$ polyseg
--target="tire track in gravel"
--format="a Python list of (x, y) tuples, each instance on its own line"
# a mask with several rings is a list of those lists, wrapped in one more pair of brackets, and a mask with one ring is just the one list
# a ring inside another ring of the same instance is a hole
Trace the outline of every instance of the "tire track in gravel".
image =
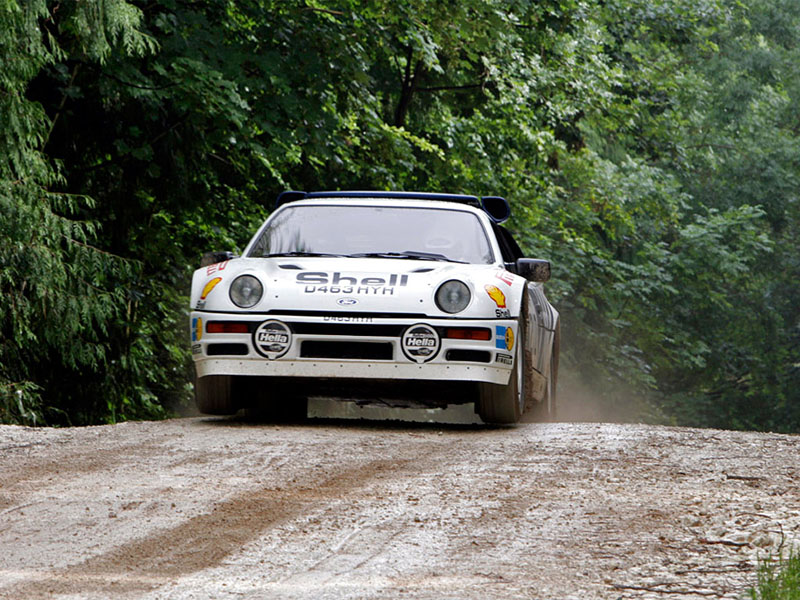
[(135, 455), (144, 452), (155, 452), (161, 448), (157, 443), (142, 442), (99, 448), (87, 453), (86, 448), (72, 449), (60, 453), (57, 459), (38, 455), (52, 451), (51, 445), (60, 443), (38, 442), (34, 444), (0, 448), (0, 455), (7, 461), (13, 453), (35, 454), (23, 470), (12, 472), (4, 471), (0, 483), (0, 517), (7, 513), (22, 510), (35, 504), (30, 498), (56, 480), (75, 480), (86, 479), (93, 475), (114, 469), (122, 470), (135, 461)]
[[(46, 486), (47, 482), (59, 478), (65, 478), (76, 475), (81, 476), (108, 470), (112, 468), (123, 468), (125, 464), (134, 461), (136, 455), (149, 450), (154, 452), (160, 445), (140, 441), (119, 446), (92, 449), (89, 453), (85, 448), (73, 449), (60, 453), (57, 458), (45, 457), (38, 458), (34, 456), (29, 462), (25, 470), (14, 473), (3, 473), (2, 489), (7, 492), (13, 492), (23, 488), (28, 489)], [(37, 454), (47, 450), (47, 443), (36, 446)], [(2, 455), (7, 458), (9, 454), (6, 450)], [(18, 453), (24, 450), (15, 449)]]
[(327, 478), (320, 480), (315, 472), (297, 476), (291, 486), (276, 489), (274, 484), (241, 492), (225, 500), (216, 502), (210, 512), (198, 515), (173, 527), (119, 546), (107, 552), (62, 569), (38, 572), (39, 579), (0, 590), (0, 597), (17, 598), (48, 598), (60, 594), (94, 594), (111, 597), (123, 594), (147, 592), (181, 576), (219, 565), (226, 557), (262, 534), (265, 530), (292, 519), (314, 507), (328, 504), (344, 494), (349, 496), (370, 485), (374, 478), (395, 479), (413, 463), (414, 469), (424, 467), (424, 459), (396, 458), (372, 460), (352, 468), (346, 468)]

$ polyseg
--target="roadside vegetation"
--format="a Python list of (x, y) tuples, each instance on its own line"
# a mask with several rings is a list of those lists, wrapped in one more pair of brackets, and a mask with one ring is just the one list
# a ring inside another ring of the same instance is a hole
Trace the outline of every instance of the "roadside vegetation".
[(751, 600), (800, 600), (800, 556), (794, 555), (785, 560), (781, 560), (777, 564), (767, 560), (760, 566), (758, 574), (758, 585), (750, 593)]
[(514, 210), (511, 226), (530, 256), (550, 258), (554, 268), (548, 293), (563, 315), (562, 360), (591, 386), (606, 405), (650, 422), (800, 432), (800, 69), (800, 8), (795, 0), (467, 0), (455, 3), (333, 0), (129, 0), (3, 0), (0, 11), (0, 422), (60, 425), (162, 417), (190, 396), (187, 301), (190, 274), (205, 250), (241, 249), (283, 189), (403, 189), (507, 196)]

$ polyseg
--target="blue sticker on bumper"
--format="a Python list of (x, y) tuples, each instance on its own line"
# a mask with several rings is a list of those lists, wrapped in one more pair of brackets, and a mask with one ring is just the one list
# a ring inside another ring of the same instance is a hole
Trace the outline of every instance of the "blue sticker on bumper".
[(502, 326), (496, 326), (496, 348), (504, 350), (506, 349), (506, 327)]

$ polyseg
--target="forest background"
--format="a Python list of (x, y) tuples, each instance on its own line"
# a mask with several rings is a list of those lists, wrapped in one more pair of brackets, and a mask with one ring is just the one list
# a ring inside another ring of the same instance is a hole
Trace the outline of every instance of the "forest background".
[(0, 421), (27, 424), (82, 424), (163, 417), (192, 398), (187, 316), (189, 277), (205, 250), (241, 249), (283, 189), (390, 189), (504, 195), (515, 212), (510, 225), (528, 255), (552, 260), (554, 275), (547, 292), (562, 314), (562, 363), (610, 408), (624, 407), (632, 419), (701, 426), (800, 432), (800, 5), (794, 0), (363, 0), (0, 0)]

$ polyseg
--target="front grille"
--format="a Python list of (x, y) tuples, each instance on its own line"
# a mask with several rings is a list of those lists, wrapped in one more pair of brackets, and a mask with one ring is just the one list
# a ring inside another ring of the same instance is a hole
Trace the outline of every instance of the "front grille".
[(342, 341), (326, 341), (306, 340), (301, 343), (300, 356), (304, 358), (356, 359), (375, 360), (393, 360), (393, 345), (388, 342), (364, 342)]
[(210, 356), (229, 355), (243, 356), (249, 354), (249, 349), (247, 344), (237, 343), (212, 343), (207, 345), (206, 350), (206, 354)]
[(490, 363), (492, 357), (490, 352), (481, 350), (457, 349), (451, 349), (446, 352), (445, 358), (447, 361), (458, 362), (467, 362)]

